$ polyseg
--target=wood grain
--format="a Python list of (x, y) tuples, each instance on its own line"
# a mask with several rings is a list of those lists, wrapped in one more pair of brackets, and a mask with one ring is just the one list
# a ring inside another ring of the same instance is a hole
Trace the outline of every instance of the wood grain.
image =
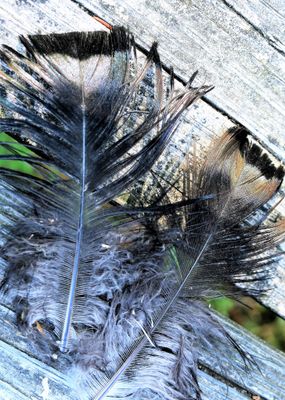
[(213, 105), (222, 110), (245, 126), (280, 158), (285, 160), (285, 138), (284, 134), (285, 118), (285, 83), (284, 79), (285, 65), (285, 58), (249, 23), (223, 1), (219, 0), (206, 1), (202, 0), (159, 0), (155, 2), (144, 0), (134, 2), (130, 0), (123, 0), (119, 3), (115, 0), (108, 1), (76, 0), (93, 12), (100, 15), (112, 24), (128, 26), (135, 35), (138, 43), (147, 49), (154, 40), (159, 41), (159, 50), (165, 65), (172, 65), (179, 76), (186, 80), (192, 72), (198, 69), (200, 73), (200, 82), (206, 82), (215, 85), (215, 90), (209, 93), (206, 97)]
[(285, 18), (285, 3), (281, 0), (263, 0), (259, 1), (255, 0), (222, 0), (229, 6), (257, 30), (267, 40), (270, 45), (284, 56), (285, 54), (285, 32), (284, 28)]

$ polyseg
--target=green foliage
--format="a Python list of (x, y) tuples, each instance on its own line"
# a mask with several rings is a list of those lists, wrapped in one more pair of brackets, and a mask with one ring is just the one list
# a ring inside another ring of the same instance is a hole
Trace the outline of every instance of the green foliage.
[[(0, 156), (7, 156), (20, 155), (25, 156), (34, 155), (33, 152), (26, 147), (20, 144), (14, 139), (5, 133), (0, 131)], [(26, 162), (14, 160), (8, 160), (0, 158), (0, 168), (9, 169), (23, 172), (29, 174), (34, 174), (34, 168)]]
[(212, 300), (209, 302), (212, 308), (218, 311), (244, 327), (251, 332), (266, 341), (273, 346), (281, 350), (285, 351), (285, 321), (270, 310), (264, 307), (252, 299), (246, 298), (242, 299), (243, 304), (228, 298), (221, 298)]

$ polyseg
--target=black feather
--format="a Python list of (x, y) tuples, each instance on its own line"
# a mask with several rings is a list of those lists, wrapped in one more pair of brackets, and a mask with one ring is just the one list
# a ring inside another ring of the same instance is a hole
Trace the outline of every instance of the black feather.
[[(282, 167), (276, 167), (257, 145), (250, 142), (242, 128), (231, 129), (212, 145), (202, 167), (193, 155), (191, 164), (181, 168), (181, 179), (162, 170), (159, 178), (153, 168), (176, 131), (182, 112), (212, 87), (192, 88), (194, 74), (185, 89), (176, 94), (172, 81), (165, 99), (161, 67), (156, 44), (152, 46), (145, 65), (138, 71), (133, 38), (124, 28), (116, 28), (110, 33), (102, 32), (38, 35), (20, 38), (28, 53), (24, 56), (5, 46), (1, 51), (0, 83), (2, 96), (0, 100), (3, 110), (0, 128), (10, 139), (2, 144), (6, 152), (0, 159), (7, 162), (1, 169), (2, 256), (6, 263), (1, 286), (5, 301), (12, 302), (17, 313), (19, 324), (40, 348), (41, 357), (50, 361), (58, 349), (68, 355), (67, 359), (83, 371), (81, 398), (106, 399), (111, 398), (156, 399), (201, 399), (197, 378), (198, 342), (206, 347), (222, 339), (235, 346), (243, 357), (243, 351), (231, 339), (204, 304), (197, 300), (223, 292), (236, 295), (247, 281), (268, 280), (268, 265), (274, 258), (268, 251), (283, 238), (284, 223), (249, 225), (247, 219), (273, 196), (280, 186), (284, 173)], [(12, 160), (30, 168), (29, 172), (8, 164)], [(72, 381), (81, 380), (81, 373), (72, 369)], [(141, 182), (149, 188), (149, 196), (143, 193)], [(149, 87), (149, 92), (142, 96), (145, 87)]]

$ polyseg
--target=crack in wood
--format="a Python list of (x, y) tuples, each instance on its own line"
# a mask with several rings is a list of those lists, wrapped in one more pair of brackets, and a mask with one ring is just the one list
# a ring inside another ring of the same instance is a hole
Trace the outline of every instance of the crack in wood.
[(255, 24), (240, 12), (231, 4), (226, 0), (219, 0), (223, 3), (230, 9), (236, 13), (241, 19), (247, 23), (259, 33), (277, 52), (283, 56), (285, 56), (285, 51), (282, 50), (278, 45), (278, 43), (283, 44), (279, 39), (275, 37), (271, 37)]

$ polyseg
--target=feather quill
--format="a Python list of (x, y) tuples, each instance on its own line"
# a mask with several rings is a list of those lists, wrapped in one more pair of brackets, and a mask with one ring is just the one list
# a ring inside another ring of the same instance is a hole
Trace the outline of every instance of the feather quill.
[[(241, 292), (240, 285), (253, 280), (268, 280), (268, 266), (274, 257), (268, 252), (283, 239), (284, 223), (248, 225), (247, 219), (275, 194), (283, 180), (283, 168), (274, 166), (258, 146), (250, 142), (244, 129), (234, 128), (212, 143), (202, 167), (192, 154), (192, 165), (180, 170), (183, 178), (178, 181), (171, 176), (152, 187), (147, 200), (142, 194), (138, 182), (153, 173), (153, 166), (166, 148), (176, 130), (183, 111), (212, 88), (208, 86), (193, 88), (193, 76), (184, 90), (177, 94), (171, 86), (169, 95), (165, 100), (160, 62), (155, 43), (151, 48), (145, 65), (138, 71), (133, 37), (123, 28), (116, 28), (110, 33), (102, 32), (37, 35), (20, 38), (28, 54), (20, 54), (5, 45), (2, 49), (0, 78), (2, 114), (0, 129), (11, 138), (2, 144), (6, 151), (0, 161), (16, 161), (31, 168), (31, 172), (13, 167), (1, 167), (2, 256), (6, 263), (1, 284), (2, 295), (14, 304), (20, 325), (34, 338), (44, 359), (50, 359), (57, 349), (85, 370), (80, 398), (106, 399), (113, 398), (154, 399), (200, 399), (201, 394), (196, 376), (198, 353), (195, 349), (198, 342), (210, 347), (214, 341), (228, 340), (243, 356), (243, 352), (230, 338), (204, 304), (197, 300), (223, 293), (234, 295)], [(139, 94), (148, 85), (151, 92), (145, 96)]]

